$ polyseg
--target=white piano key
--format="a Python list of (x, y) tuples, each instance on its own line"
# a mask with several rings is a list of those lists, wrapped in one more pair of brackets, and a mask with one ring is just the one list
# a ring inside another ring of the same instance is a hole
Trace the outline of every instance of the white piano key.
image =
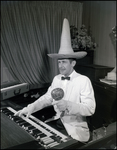
[[(22, 116), (21, 118), (28, 122), (32, 125), (43, 133), (47, 135), (48, 136), (52, 136), (52, 134), (37, 124), (32, 121), (28, 118)], [(10, 107), (8, 107), (8, 109), (15, 113), (16, 113), (16, 111)]]
[(53, 143), (46, 145), (49, 147), (53, 147), (59, 144), (58, 142), (53, 142)]
[[(43, 122), (35, 117), (31, 115), (30, 114), (29, 118), (22, 116), (21, 118), (29, 123), (37, 129), (39, 130), (46, 135), (44, 138), (53, 136), (53, 133), (56, 135), (61, 137), (61, 141), (67, 141), (67, 139), (68, 137), (55, 129)], [(7, 107), (7, 109), (8, 109), (14, 113), (18, 112), (17, 111), (10, 107)], [(43, 127), (41, 127), (42, 124)], [(49, 130), (46, 130), (47, 129)]]
[(57, 133), (55, 134), (63, 138), (64, 139), (69, 138), (63, 134), (55, 129), (46, 124), (38, 119), (31, 115), (30, 118), (34, 119), (35, 120), (41, 124), (46, 128), (47, 128), (51, 131), (55, 133)]

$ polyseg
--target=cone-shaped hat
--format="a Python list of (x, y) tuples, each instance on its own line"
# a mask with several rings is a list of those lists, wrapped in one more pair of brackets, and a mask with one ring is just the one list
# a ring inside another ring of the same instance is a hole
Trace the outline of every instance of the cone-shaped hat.
[(84, 55), (85, 57), (87, 53), (83, 51), (75, 52), (73, 50), (71, 44), (71, 43), (70, 28), (68, 20), (66, 18), (63, 20), (63, 24), (61, 38), (60, 48), (58, 53), (48, 54), (49, 57), (54, 58), (74, 58), (79, 59), (84, 57)]

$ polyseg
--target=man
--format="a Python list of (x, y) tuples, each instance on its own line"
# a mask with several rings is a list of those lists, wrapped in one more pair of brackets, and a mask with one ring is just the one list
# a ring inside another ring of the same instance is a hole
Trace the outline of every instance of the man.
[[(56, 58), (58, 61), (58, 65), (60, 73), (60, 74), (55, 76), (50, 87), (49, 87), (47, 92), (33, 103), (28, 105), (28, 106), (19, 111), (15, 114), (20, 116), (24, 114), (26, 114), (28, 118), (32, 113), (33, 113), (45, 107), (53, 104), (54, 108), (57, 113), (58, 119), (59, 117), (64, 126), (68, 134), (69, 135), (73, 138), (79, 141), (84, 142), (88, 141), (90, 137), (90, 135), (88, 125), (86, 120), (86, 116), (90, 116), (94, 114), (96, 105), (95, 102), (94, 93), (91, 82), (89, 78), (76, 72), (74, 69), (74, 67), (76, 63), (76, 59), (78, 59), (83, 58), (86, 54), (86, 52), (74, 52), (71, 46), (71, 42), (69, 24), (68, 20), (65, 17), (63, 24), (61, 39), (61, 45), (58, 54), (54, 53), (55, 54), (48, 54), (48, 56), (52, 58)], [(60, 100), (56, 102), (52, 97), (51, 93), (55, 88), (59, 88), (63, 89), (64, 93), (64, 97)], [(67, 81), (67, 79), (63, 79), (63, 77), (69, 77)]]

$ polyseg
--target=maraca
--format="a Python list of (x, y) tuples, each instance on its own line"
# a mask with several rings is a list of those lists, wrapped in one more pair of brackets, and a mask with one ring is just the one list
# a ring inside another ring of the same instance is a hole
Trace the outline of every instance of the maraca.
[[(58, 103), (57, 101), (61, 100), (63, 98), (64, 94), (64, 93), (63, 89), (59, 88), (56, 88), (52, 90), (51, 93), (52, 98), (56, 101), (51, 104), (54, 105)], [(46, 123), (54, 120), (58, 119), (58, 115), (54, 116), (52, 118), (48, 119), (45, 121)], [(64, 113), (64, 112), (63, 111), (63, 113)], [(61, 116), (60, 115), (60, 117), (61, 117)]]
[(51, 95), (53, 99), (57, 101), (62, 99), (64, 95), (64, 93), (63, 89), (59, 88), (56, 88), (52, 90)]
[[(63, 98), (64, 94), (64, 93), (63, 89), (59, 88), (55, 88), (57, 89), (53, 89), (51, 93), (52, 98), (57, 101), (61, 100)], [(60, 117), (64, 116), (64, 113), (66, 112), (63, 111), (60, 116)], [(53, 104), (53, 105), (57, 103), (56, 102), (54, 103)]]

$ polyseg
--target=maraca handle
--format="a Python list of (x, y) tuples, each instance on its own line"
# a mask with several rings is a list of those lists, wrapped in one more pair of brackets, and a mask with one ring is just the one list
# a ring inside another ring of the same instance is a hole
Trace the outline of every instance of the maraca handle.
[(58, 102), (59, 101), (56, 101), (52, 102), (52, 105), (56, 105)]
[(62, 111), (61, 116), (60, 114), (60, 118), (64, 116), (65, 112), (66, 111)]

